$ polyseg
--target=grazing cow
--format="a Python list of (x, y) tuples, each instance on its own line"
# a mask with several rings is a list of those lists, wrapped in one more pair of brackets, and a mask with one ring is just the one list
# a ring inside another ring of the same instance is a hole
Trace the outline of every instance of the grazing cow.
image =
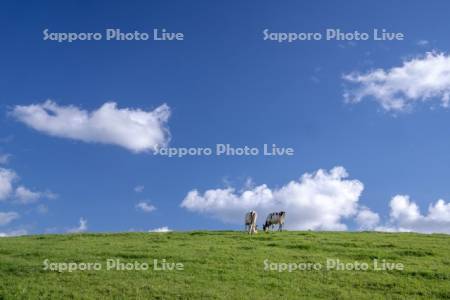
[(276, 224), (280, 225), (279, 226), (278, 231), (282, 231), (283, 226), (285, 222), (285, 219), (286, 213), (283, 211), (279, 212), (276, 212), (270, 213), (267, 217), (265, 224), (263, 225), (263, 229), (266, 233), (270, 228), (270, 226), (273, 230), (273, 226)]
[(257, 215), (256, 211), (251, 211), (245, 214), (245, 231), (246, 231), (250, 234), (257, 233), (257, 224), (256, 226)]

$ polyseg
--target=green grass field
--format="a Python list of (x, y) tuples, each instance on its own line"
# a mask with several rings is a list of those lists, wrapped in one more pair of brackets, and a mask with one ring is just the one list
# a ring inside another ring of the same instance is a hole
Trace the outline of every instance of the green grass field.
[[(262, 233), (252, 236), (239, 232), (199, 232), (47, 235), (7, 238), (0, 238), (0, 299), (188, 299), (399, 299), (450, 299), (450, 235), (428, 235), (407, 233), (295, 232), (282, 232)], [(52, 263), (74, 262), (79, 263), (100, 263), (102, 270), (63, 272), (44, 270), (44, 259)], [(322, 269), (286, 271), (265, 270), (265, 259), (273, 263), (322, 263)], [(342, 262), (366, 262), (370, 269), (358, 271), (327, 269), (325, 264), (327, 259), (338, 259)], [(123, 262), (149, 263), (149, 270), (106, 270), (106, 259), (117, 259)], [(153, 269), (153, 259), (184, 264), (184, 270), (161, 271)], [(373, 270), (373, 259), (404, 264), (404, 270)]]

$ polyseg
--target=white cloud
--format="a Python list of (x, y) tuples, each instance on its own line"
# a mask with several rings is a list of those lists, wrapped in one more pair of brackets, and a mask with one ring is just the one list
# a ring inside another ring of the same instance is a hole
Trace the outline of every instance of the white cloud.
[(24, 186), (20, 186), (16, 188), (14, 196), (17, 202), (21, 204), (28, 204), (36, 202), (40, 199), (42, 198), (53, 199), (57, 198), (57, 195), (50, 191), (43, 192), (33, 191), (30, 190)]
[(19, 218), (19, 214), (15, 212), (0, 212), (0, 226), (6, 225), (15, 220)]
[(413, 103), (420, 102), (426, 102), (436, 99), (440, 101), (442, 106), (448, 107), (450, 103), (450, 56), (443, 53), (429, 52), (423, 56), (404, 61), (401, 66), (385, 70), (381, 69), (373, 70), (364, 74), (356, 72), (344, 75), (344, 79), (356, 86), (352, 89), (347, 90), (344, 94), (344, 98), (351, 103), (357, 103), (361, 101), (365, 98), (372, 98), (377, 102), (387, 111), (404, 111), (410, 109)]
[(390, 203), (390, 220), (388, 224), (376, 228), (376, 230), (385, 231), (409, 231), (427, 233), (450, 233), (450, 202), (447, 203), (441, 199), (436, 202), (429, 205), (427, 215), (422, 215), (417, 204), (411, 201), (409, 196), (405, 195), (398, 195), (393, 197)]
[(279, 188), (271, 189), (266, 185), (261, 185), (239, 192), (232, 188), (206, 190), (202, 195), (196, 190), (190, 191), (180, 205), (190, 211), (208, 215), (227, 223), (242, 224), (245, 211), (256, 210), (259, 215), (258, 220), (262, 222), (270, 212), (283, 210), (287, 212), (286, 221), (287, 228), (294, 229), (333, 230), (345, 230), (346, 226), (341, 220), (357, 214), (357, 204), (364, 187), (360, 181), (345, 179), (349, 176), (343, 167), (336, 167), (329, 171), (319, 170), (312, 174), (306, 173), (297, 181), (292, 181)]
[(16, 188), (15, 195), (16, 198), (20, 203), (25, 204), (32, 203), (38, 201), (41, 196), (41, 193), (37, 192), (34, 192), (23, 186), (20, 186)]
[(87, 224), (87, 220), (82, 217), (81, 217), (79, 221), (79, 226), (68, 230), (69, 233), (79, 233), (87, 231), (88, 227)]
[(391, 212), (390, 215), (393, 219), (400, 220), (410, 220), (412, 221), (418, 219), (420, 216), (420, 212), (418, 206), (414, 203), (410, 203), (409, 196), (405, 195), (398, 195), (393, 197), (390, 203)]
[(359, 225), (359, 229), (362, 230), (371, 230), (373, 229), (379, 224), (380, 218), (378, 214), (371, 211), (370, 209), (363, 207), (358, 212), (355, 218), (356, 223)]
[(136, 204), (136, 208), (142, 210), (144, 212), (151, 212), (157, 209), (156, 208), (156, 207), (146, 202), (143, 201)]
[(28, 233), (27, 231), (23, 229), (18, 229), (20, 230), (15, 230), (7, 232), (0, 232), (0, 237), (6, 237), (19, 236), (26, 235)]
[(173, 231), (166, 226), (163, 227), (149, 230), (148, 232), (162, 233), (169, 232)]
[(43, 103), (24, 106), (15, 106), (12, 113), (17, 119), (34, 129), (52, 136), (67, 138), (89, 142), (118, 145), (134, 152), (139, 152), (152, 151), (167, 144), (169, 137), (169, 133), (166, 124), (170, 115), (170, 108), (164, 104), (152, 111), (146, 111), (139, 109), (121, 108), (117, 108), (117, 104), (109, 101), (96, 110), (89, 112), (72, 105), (70, 106), (59, 106), (54, 102), (49, 100)]
[(247, 177), (244, 183), (243, 190), (244, 191), (249, 189), (253, 189), (255, 187), (255, 183), (253, 179), (254, 178), (248, 177)]
[(140, 193), (144, 191), (144, 187), (143, 185), (139, 185), (135, 187), (134, 190), (136, 193)]
[(0, 201), (3, 200), (7, 199), (11, 194), (13, 190), (13, 181), (17, 179), (17, 175), (14, 171), (2, 168), (0, 168)]
[(10, 198), (15, 199), (14, 203), (26, 204), (33, 203), (37, 201), (41, 198), (54, 199), (58, 197), (58, 195), (50, 191), (40, 192), (36, 191), (32, 191), (25, 186), (21, 185), (16, 188), (14, 186), (14, 182), (19, 178), (16, 173), (12, 170), (3, 168), (0, 168), (0, 201)]

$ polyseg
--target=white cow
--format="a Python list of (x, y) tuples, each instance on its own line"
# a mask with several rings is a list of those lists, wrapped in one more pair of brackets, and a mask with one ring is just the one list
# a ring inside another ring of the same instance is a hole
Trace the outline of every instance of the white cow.
[(251, 211), (245, 214), (245, 231), (246, 231), (250, 234), (257, 233), (257, 224), (256, 226), (257, 215), (256, 211)]
[(277, 224), (279, 225), (278, 231), (282, 231), (283, 226), (285, 222), (285, 219), (286, 213), (283, 211), (279, 212), (276, 212), (270, 213), (267, 217), (265, 224), (263, 226), (263, 230), (267, 232), (271, 226), (272, 230), (275, 224)]

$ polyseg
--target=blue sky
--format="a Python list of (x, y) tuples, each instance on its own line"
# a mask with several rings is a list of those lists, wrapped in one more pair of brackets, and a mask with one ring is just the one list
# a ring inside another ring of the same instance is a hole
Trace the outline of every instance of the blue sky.
[[(448, 178), (450, 159), (449, 110), (441, 105), (449, 85), (444, 81), (440, 87), (424, 87), (422, 96), (404, 97), (412, 105), (406, 109), (385, 109), (380, 103), (384, 100), (365, 89), (367, 82), (346, 80), (345, 74), (368, 74), (379, 67), (386, 72), (408, 61), (428, 63), (426, 52), (440, 53), (445, 64), (450, 43), (448, 37), (448, 14), (450, 3), (443, 1), (411, 1), (407, 7), (400, 1), (361, 2), (303, 1), (212, 2), (208, 1), (137, 1), (132, 3), (100, 1), (44, 2), (7, 1), (1, 4), (2, 53), (0, 75), (0, 154), (10, 155), (0, 167), (17, 175), (10, 192), (0, 203), (0, 213), (17, 213), (0, 227), (0, 232), (20, 231), (30, 233), (65, 232), (78, 226), (80, 218), (87, 220), (88, 231), (111, 231), (146, 230), (166, 226), (174, 230), (211, 229), (240, 229), (242, 225), (234, 221), (241, 207), (224, 213), (234, 214), (231, 219), (222, 216), (220, 208), (201, 210), (204, 191), (234, 186), (238, 199), (241, 191), (265, 184), (273, 191), (282, 187), (306, 173), (313, 174), (321, 168), (329, 175), (334, 167), (343, 166), (350, 177), (339, 176), (338, 181), (358, 180), (365, 188), (356, 196), (357, 206), (344, 218), (345, 213), (338, 214), (338, 223), (346, 224), (349, 230), (359, 229), (355, 219), (364, 206), (379, 216), (380, 226), (392, 227), (392, 198), (401, 194), (408, 209), (417, 204), (425, 218), (428, 207), (440, 199), (449, 200)], [(170, 109), (170, 116), (165, 124), (170, 133), (169, 147), (213, 147), (219, 143), (242, 146), (260, 147), (265, 143), (295, 148), (295, 156), (267, 157), (194, 157), (172, 158), (156, 156), (150, 151), (136, 152), (116, 144), (90, 142), (37, 130), (26, 124), (14, 112), (17, 107), (44, 103), (49, 98), (59, 107), (74, 106), (81, 110), (94, 112), (107, 102), (116, 102), (118, 109), (140, 109), (149, 113), (165, 103)], [(405, 33), (405, 41), (306, 41), (291, 43), (264, 42), (262, 31), (267, 28), (274, 32), (322, 32), (328, 28), (340, 28), (345, 31), (371, 32), (375, 27)], [(102, 32), (107, 28), (119, 28), (124, 31), (152, 31), (154, 27), (184, 33), (185, 41), (76, 41), (72, 43), (44, 42), (42, 31), (47, 28), (53, 32)], [(17, 192), (20, 185), (40, 196), (27, 204), (19, 203)], [(357, 94), (357, 85), (369, 95), (358, 103), (345, 103), (345, 91)], [(189, 209), (179, 206), (193, 189), (199, 190), (198, 202)], [(157, 209), (146, 213), (135, 206), (142, 201)], [(265, 209), (277, 207), (254, 204), (261, 208), (260, 220), (264, 219)], [(381, 88), (397, 82), (386, 77)], [(408, 229), (420, 231), (421, 226), (403, 225)], [(442, 218), (450, 207), (444, 202)], [(133, 190), (138, 186), (145, 187), (140, 193)], [(314, 229), (331, 229), (318, 224)], [(317, 197), (317, 190), (312, 190), (311, 198)]]

